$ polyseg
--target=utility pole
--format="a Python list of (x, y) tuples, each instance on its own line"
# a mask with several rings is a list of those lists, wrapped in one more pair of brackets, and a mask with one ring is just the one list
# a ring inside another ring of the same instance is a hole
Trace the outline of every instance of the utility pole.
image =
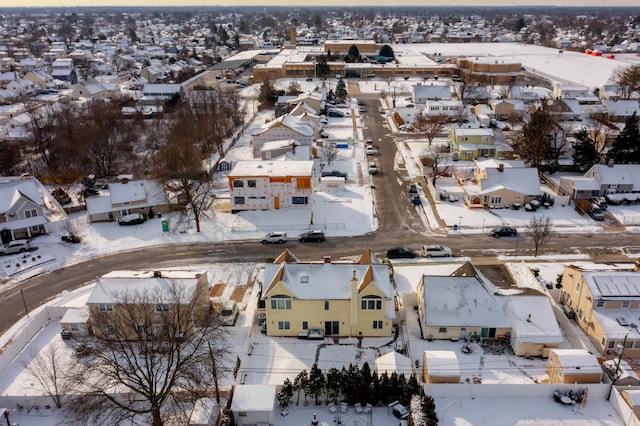
[(613, 377), (609, 392), (607, 397), (607, 401), (609, 401), (613, 388), (615, 385), (619, 376), (619, 370), (624, 351), (626, 344), (628, 336), (628, 334), (626, 334), (624, 338), (623, 343), (620, 348), (620, 345), (619, 347), (619, 351), (617, 351), (619, 356), (617, 361), (616, 366), (614, 373), (614, 377)]
[(26, 302), (23, 291), (23, 289), (20, 289), (20, 293), (22, 298), (23, 303), (27, 318), (30, 319), (29, 313)]
[(217, 371), (217, 367), (215, 357), (210, 343), (208, 341), (209, 354), (211, 359), (212, 365), (212, 371), (215, 388), (216, 396), (217, 403), (220, 404), (220, 398), (219, 385)]

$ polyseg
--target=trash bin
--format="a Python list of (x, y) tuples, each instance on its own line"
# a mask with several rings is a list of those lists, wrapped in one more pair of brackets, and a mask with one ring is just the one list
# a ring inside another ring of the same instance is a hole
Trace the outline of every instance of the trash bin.
[(162, 228), (163, 232), (168, 232), (169, 230), (169, 222), (168, 220), (163, 218), (161, 222), (162, 224)]
[(453, 230), (456, 231), (458, 230), (458, 225), (456, 224), (453, 225)]

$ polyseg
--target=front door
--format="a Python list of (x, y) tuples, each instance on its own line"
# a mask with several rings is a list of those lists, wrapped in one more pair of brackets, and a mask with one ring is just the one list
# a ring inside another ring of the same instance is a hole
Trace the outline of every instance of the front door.
[(486, 338), (491, 338), (491, 339), (495, 338), (496, 334), (496, 328), (482, 328), (481, 333), (481, 337)]
[(279, 209), (280, 207), (280, 205), (279, 196), (275, 196), (274, 199), (274, 209)]
[(339, 321), (325, 321), (325, 335), (339, 335)]

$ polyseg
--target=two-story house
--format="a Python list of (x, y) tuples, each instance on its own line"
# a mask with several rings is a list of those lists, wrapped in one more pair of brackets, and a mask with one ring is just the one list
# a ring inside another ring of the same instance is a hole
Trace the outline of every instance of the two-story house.
[(633, 265), (628, 265), (617, 267), (606, 265), (566, 265), (562, 277), (562, 291), (560, 300), (569, 310), (574, 312), (576, 322), (602, 354), (614, 354), (618, 345), (624, 345), (624, 356), (632, 358), (640, 357), (640, 335), (638, 329), (640, 314), (640, 274), (637, 263)]
[(263, 144), (269, 142), (278, 140), (295, 139), (300, 145), (307, 146), (312, 146), (314, 139), (319, 135), (319, 129), (316, 125), (297, 116), (287, 114), (269, 122), (262, 126), (257, 132), (252, 135), (251, 142), (254, 157), (258, 157)]
[(231, 211), (235, 213), (245, 210), (275, 210), (289, 208), (310, 208), (310, 199), (313, 192), (313, 161), (275, 161), (245, 160), (237, 162), (228, 176), (231, 202)]
[(325, 336), (347, 337), (387, 337), (391, 335), (392, 326), (396, 316), (393, 289), (390, 279), (388, 266), (380, 263), (378, 259), (367, 250), (356, 263), (333, 262), (329, 256), (319, 263), (301, 263), (286, 250), (274, 262), (266, 265), (262, 290), (262, 298), (266, 306), (266, 333), (270, 336), (284, 336), (295, 337), (313, 328), (319, 328)]
[(77, 84), (77, 74), (74, 65), (73, 60), (69, 58), (63, 58), (61, 59), (57, 59), (52, 63), (52, 67), (51, 76), (55, 79), (66, 83), (72, 85)]
[(165, 213), (169, 211), (169, 204), (167, 196), (163, 186), (160, 182), (153, 180), (129, 180), (125, 178), (118, 182), (110, 183), (108, 191), (102, 189), (100, 195), (87, 197), (85, 201), (90, 222), (111, 221), (116, 220), (120, 217), (134, 213), (140, 213), (146, 216), (152, 214)]
[(482, 128), (451, 128), (448, 136), (450, 151), (461, 160), (470, 160), (481, 157), (487, 157), (492, 158), (496, 157), (496, 147), (494, 144), (494, 133), (492, 129)]
[[(100, 338), (133, 340), (144, 338), (150, 335), (171, 338), (183, 335), (200, 320), (209, 315), (210, 308), (208, 275), (206, 271), (174, 270), (150, 271), (113, 271), (98, 278), (97, 282), (86, 302), (90, 324), (93, 334)], [(176, 319), (173, 311), (180, 306), (189, 309), (188, 321), (181, 318)], [(144, 320), (145, 324), (136, 324), (135, 328), (125, 323), (132, 318)], [(127, 326), (118, 326), (118, 321), (123, 321)]]
[(47, 219), (45, 215), (45, 204), (46, 190), (36, 178), (28, 177), (8, 177), (0, 178), (0, 239), (2, 243), (17, 239), (29, 238), (47, 233)]

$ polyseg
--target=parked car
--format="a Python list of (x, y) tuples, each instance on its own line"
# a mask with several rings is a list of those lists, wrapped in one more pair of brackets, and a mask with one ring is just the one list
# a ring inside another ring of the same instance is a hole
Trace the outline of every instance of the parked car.
[(387, 250), (387, 258), (391, 259), (410, 258), (415, 258), (419, 256), (416, 251), (408, 247), (400, 246), (396, 246), (398, 247), (393, 247)]
[(348, 109), (349, 107), (349, 105), (345, 103), (340, 103), (335, 105), (336, 108), (344, 109)]
[(319, 136), (322, 138), (329, 138), (329, 134), (327, 133), (323, 130), (322, 129), (319, 133)]
[(368, 138), (365, 142), (365, 147), (370, 147), (368, 146), (374, 147), (374, 145), (373, 140), (369, 139)]
[(264, 244), (270, 243), (273, 244), (282, 244), (286, 242), (287, 240), (287, 236), (286, 232), (271, 232), (267, 234), (266, 234), (261, 241)]
[(378, 173), (379, 171), (375, 162), (370, 162), (369, 161), (368, 166), (369, 173), (373, 175)]
[(335, 110), (331, 110), (327, 111), (327, 117), (341, 118), (345, 116), (343, 112)]
[(425, 257), (429, 258), (434, 257), (452, 257), (452, 251), (449, 247), (445, 247), (440, 245), (423, 245), (423, 249)]
[(118, 219), (118, 223), (122, 226), (139, 224), (143, 223), (146, 219), (144, 215), (139, 213), (135, 213), (131, 214), (125, 215)]
[(12, 254), (21, 253), (32, 250), (32, 247), (29, 241), (24, 239), (22, 240), (14, 240), (7, 243), (1, 246), (0, 247), (0, 255), (8, 255)]
[(233, 300), (226, 303), (223, 308), (220, 314), (221, 323), (224, 325), (230, 326), (234, 325), (238, 314), (237, 303)]
[(409, 198), (411, 202), (414, 206), (421, 206), (422, 204), (421, 199), (418, 193), (416, 192), (414, 193), (409, 193)]
[(342, 177), (346, 180), (348, 176), (347, 173), (336, 170), (332, 170), (330, 171), (322, 171), (321, 176), (324, 177)]
[(413, 193), (417, 194), (418, 192), (417, 184), (413, 183), (408, 183), (407, 186), (408, 191), (411, 195)]
[(490, 231), (490, 236), (498, 238), (498, 237), (507, 236), (511, 237), (516, 236), (517, 236), (517, 230), (514, 228), (510, 226), (499, 226)]
[(368, 145), (367, 147), (366, 145), (365, 151), (366, 155), (375, 155), (377, 152), (376, 148), (370, 145)]
[(600, 208), (601, 210), (606, 211), (608, 208), (608, 204), (604, 197), (592, 197), (588, 200), (595, 204), (597, 204)]
[(298, 241), (303, 242), (322, 242), (325, 240), (325, 236), (324, 232), (317, 230), (312, 230), (303, 233), (298, 236)]
[(586, 211), (587, 214), (594, 220), (599, 221), (603, 221), (605, 218), (604, 214), (601, 208), (596, 203), (592, 203), (590, 207)]

